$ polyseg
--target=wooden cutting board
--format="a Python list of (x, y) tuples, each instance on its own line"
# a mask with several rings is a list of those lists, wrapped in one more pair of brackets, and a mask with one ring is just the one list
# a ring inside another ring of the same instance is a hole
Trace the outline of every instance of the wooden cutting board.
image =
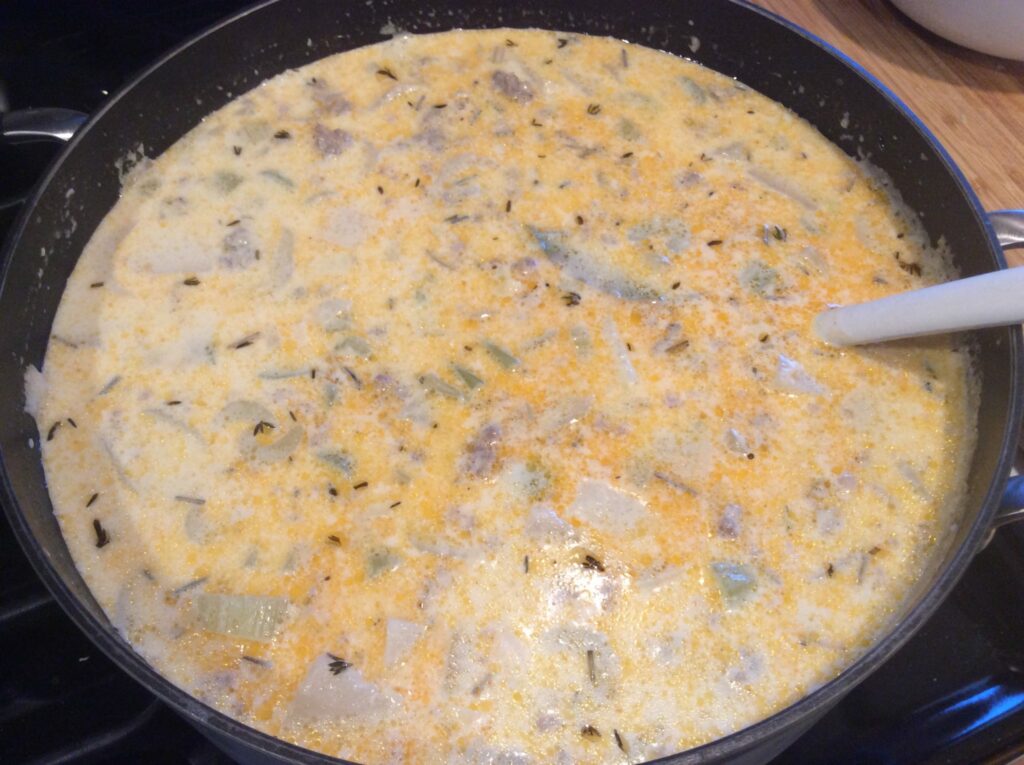
[[(980, 54), (950, 43), (914, 23), (885, 0), (754, 0), (757, 4), (795, 22), (849, 55), (892, 89), (938, 137), (957, 162), (988, 209), (1024, 208), (1024, 64)], [(1024, 265), (1024, 248), (1007, 253), (1012, 265)]]

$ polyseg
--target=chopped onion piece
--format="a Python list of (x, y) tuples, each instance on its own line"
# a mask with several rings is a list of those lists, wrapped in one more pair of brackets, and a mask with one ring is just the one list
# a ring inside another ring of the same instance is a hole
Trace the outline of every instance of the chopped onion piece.
[[(600, 696), (608, 694), (617, 682), (621, 674), (621, 663), (606, 634), (582, 626), (567, 625), (549, 629), (540, 636), (539, 647), (545, 652), (564, 655), (567, 660), (578, 661), (580, 675), (588, 679), (584, 687)], [(588, 656), (588, 652), (592, 652), (593, 659)], [(593, 669), (589, 666), (592, 661)]]
[(542, 498), (547, 492), (550, 487), (550, 477), (540, 464), (534, 461), (526, 462), (517, 460), (508, 464), (502, 472), (502, 483), (516, 499), (525, 499), (535, 501)]
[(388, 620), (386, 628), (386, 641), (384, 653), (385, 664), (389, 666), (404, 660), (411, 648), (426, 630), (426, 626), (402, 619), (393, 618)]
[(559, 541), (570, 538), (574, 535), (573, 526), (561, 518), (551, 506), (542, 504), (536, 504), (531, 507), (526, 518), (525, 527), (526, 534), (532, 538), (547, 542)]
[(919, 496), (924, 500), (931, 501), (932, 495), (919, 472), (907, 460), (901, 460), (897, 463), (897, 467), (900, 473)]
[(273, 638), (288, 606), (288, 599), (281, 597), (223, 594), (199, 593), (194, 600), (200, 622), (204, 629), (249, 640), (268, 641)]
[(275, 462), (285, 459), (293, 453), (302, 441), (305, 431), (301, 425), (295, 424), (279, 439), (269, 445), (256, 444), (253, 450), (253, 455), (258, 459), (265, 462)]
[(242, 399), (229, 402), (220, 412), (220, 416), (228, 421), (245, 421), (253, 423), (264, 421), (269, 422), (273, 420), (273, 415), (267, 408), (256, 402)]
[(143, 413), (169, 425), (202, 443), (205, 443), (202, 434), (189, 424), (157, 408), (145, 409)]
[(711, 564), (712, 573), (723, 599), (728, 606), (739, 605), (747, 599), (756, 587), (756, 577), (752, 569), (748, 565), (725, 561), (718, 561)]
[(792, 181), (787, 178), (781, 177), (763, 168), (754, 166), (748, 172), (750, 176), (768, 188), (790, 198), (800, 205), (809, 210), (817, 209), (817, 204)]
[(351, 325), (351, 302), (340, 299), (322, 301), (314, 310), (314, 317), (327, 332), (335, 332), (347, 330)]
[(798, 262), (807, 273), (818, 275), (826, 274), (829, 270), (828, 263), (823, 254), (816, 248), (809, 246), (804, 246), (797, 254), (797, 258)]
[(555, 435), (566, 429), (577, 425), (589, 412), (593, 404), (590, 398), (572, 396), (565, 399), (558, 400), (552, 404), (545, 407), (541, 413), (538, 422), (538, 431), (545, 436)]
[(804, 370), (800, 363), (780, 353), (778, 360), (776, 379), (776, 385), (781, 389), (790, 393), (802, 393), (818, 395), (825, 393), (826, 389)]
[(617, 326), (613, 319), (609, 317), (605, 317), (603, 324), (604, 335), (619, 369), (620, 375), (626, 383), (633, 384), (637, 382), (637, 375), (629, 356), (629, 351), (622, 339)]
[(351, 666), (336, 674), (331, 670), (332, 658), (326, 654), (314, 661), (305, 678), (297, 690), (289, 708), (289, 719), (302, 723), (335, 723), (341, 719), (377, 719), (394, 710), (400, 703), (400, 698), (394, 693), (368, 681), (358, 667)]
[(43, 373), (37, 368), (31, 364), (26, 367), (24, 376), (25, 404), (24, 410), (34, 419), (40, 411), (40, 406), (47, 393), (47, 382)]
[(571, 516), (595, 526), (608, 530), (626, 532), (633, 530), (646, 515), (646, 509), (643, 503), (632, 495), (612, 487), (603, 481), (585, 478), (579, 485), (576, 497), (567, 512)]
[(270, 280), (272, 288), (284, 287), (290, 280), (294, 270), (294, 236), (289, 229), (284, 227), (270, 267)]
[(730, 428), (726, 432), (724, 440), (727, 448), (734, 453), (745, 454), (751, 452), (748, 442), (741, 432), (734, 428)]

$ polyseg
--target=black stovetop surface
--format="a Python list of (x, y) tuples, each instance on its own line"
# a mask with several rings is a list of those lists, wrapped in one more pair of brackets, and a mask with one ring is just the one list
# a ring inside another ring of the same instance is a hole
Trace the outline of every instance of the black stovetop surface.
[[(778, 760), (779, 765), (826, 763), (1005, 763), (1024, 753), (1024, 528), (1008, 528), (999, 532), (937, 614), (906, 647), (848, 697)], [(7, 763), (190, 763), (194, 765), (226, 765), (229, 761), (197, 732), (100, 654), (55, 604), (28, 565), (4, 520), (0, 520), (0, 760)], [(245, 4), (228, 0), (94, 1), (9, 0), (0, 6), (0, 110), (56, 105), (90, 111), (134, 72), (185, 37)], [(22, 200), (57, 149), (50, 144), (0, 148), (0, 238), (9, 230)]]

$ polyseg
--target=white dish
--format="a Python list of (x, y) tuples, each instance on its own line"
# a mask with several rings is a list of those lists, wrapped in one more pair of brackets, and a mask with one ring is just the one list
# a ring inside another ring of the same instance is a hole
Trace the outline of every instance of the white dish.
[(969, 48), (996, 56), (1024, 61), (1024, 3), (1019, 0), (976, 0), (970, 3), (959, 0), (893, 0), (894, 5), (915, 21), (938, 35)]

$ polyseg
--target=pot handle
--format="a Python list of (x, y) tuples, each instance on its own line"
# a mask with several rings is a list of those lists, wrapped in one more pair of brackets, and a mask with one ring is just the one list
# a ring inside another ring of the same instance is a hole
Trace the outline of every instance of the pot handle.
[[(988, 214), (989, 219), (1000, 245), (1006, 250), (1024, 246), (1024, 209), (995, 211)], [(1024, 520), (1024, 475), (1017, 475), (1009, 478), (995, 518), (994, 527), (998, 527), (1012, 522)]]
[(1024, 521), (1024, 475), (1016, 475), (1009, 478), (994, 520), (994, 528), (1014, 522)]
[(1024, 209), (1009, 209), (995, 211), (988, 213), (988, 218), (996, 235), (997, 239), (1004, 250), (1013, 249), (1019, 247), (1024, 247)]
[(40, 141), (54, 141), (67, 142), (88, 118), (87, 114), (74, 110), (58, 108), (42, 108), (19, 110), (0, 114), (0, 142), (13, 144)]

